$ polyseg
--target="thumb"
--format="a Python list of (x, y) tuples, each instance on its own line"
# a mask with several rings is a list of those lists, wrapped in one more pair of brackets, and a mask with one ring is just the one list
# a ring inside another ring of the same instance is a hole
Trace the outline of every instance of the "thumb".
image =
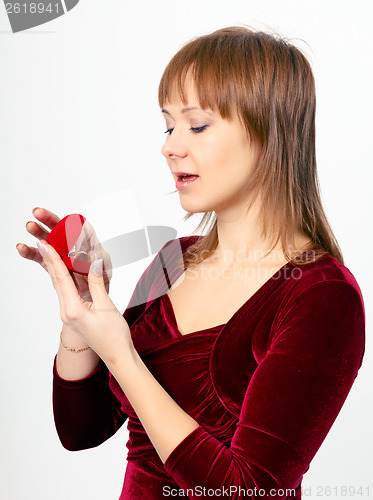
[(107, 301), (108, 297), (107, 292), (105, 286), (103, 275), (103, 259), (97, 259), (92, 262), (89, 270), (88, 279), (88, 283), (90, 292), (95, 309), (100, 309)]

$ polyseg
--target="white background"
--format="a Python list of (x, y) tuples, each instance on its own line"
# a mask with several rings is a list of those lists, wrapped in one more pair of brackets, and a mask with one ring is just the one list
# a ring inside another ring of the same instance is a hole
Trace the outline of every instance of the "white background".
[[(61, 217), (78, 210), (87, 215), (101, 237), (115, 236), (146, 224), (164, 224), (177, 228), (179, 236), (191, 234), (198, 220), (183, 223), (184, 212), (178, 201), (178, 194), (168, 195), (175, 185), (160, 152), (165, 128), (157, 103), (157, 88), (163, 69), (174, 53), (191, 38), (226, 26), (243, 24), (276, 31), (292, 40), (310, 57), (317, 84), (317, 147), (319, 175), (324, 206), (345, 258), (345, 264), (357, 279), (364, 295), (367, 317), (367, 348), (364, 364), (342, 410), (304, 478), (304, 498), (328, 497), (326, 486), (332, 487), (330, 498), (343, 498), (342, 486), (362, 487), (363, 499), (373, 495), (372, 470), (372, 367), (371, 342), (372, 264), (371, 255), (372, 175), (371, 24), (372, 10), (370, 1), (219, 0), (209, 1), (115, 1), (81, 0), (77, 7), (59, 19), (27, 31), (12, 35), (3, 3), (0, 7), (0, 48), (1, 72), (0, 91), (1, 219), (2, 233), (1, 330), (0, 498), (7, 500), (43, 499), (116, 500), (120, 495), (126, 463), (126, 426), (98, 448), (77, 452), (66, 451), (60, 444), (54, 426), (51, 401), (52, 363), (58, 348), (60, 327), (58, 302), (48, 274), (37, 265), (20, 258), (15, 247), (17, 242), (33, 243), (24, 226), (31, 219), (34, 206), (47, 207)], [(112, 283), (113, 299), (120, 310), (125, 308), (136, 281), (152, 258), (115, 270)]]

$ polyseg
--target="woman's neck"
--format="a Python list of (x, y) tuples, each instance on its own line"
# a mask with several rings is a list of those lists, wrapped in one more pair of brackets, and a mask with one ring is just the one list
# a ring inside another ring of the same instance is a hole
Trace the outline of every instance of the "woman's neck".
[[(244, 211), (237, 215), (232, 213), (228, 214), (217, 214), (217, 223), (218, 245), (214, 253), (214, 261), (224, 266), (239, 265), (237, 264), (248, 265), (255, 264), (259, 262), (284, 262), (286, 261), (280, 240), (269, 254), (274, 242), (267, 238), (263, 238), (261, 228), (259, 224), (257, 211), (254, 205), (245, 215)], [(290, 254), (298, 254), (304, 251), (311, 240), (308, 236), (302, 233), (293, 234), (293, 241), (289, 242), (290, 246), (287, 250)]]

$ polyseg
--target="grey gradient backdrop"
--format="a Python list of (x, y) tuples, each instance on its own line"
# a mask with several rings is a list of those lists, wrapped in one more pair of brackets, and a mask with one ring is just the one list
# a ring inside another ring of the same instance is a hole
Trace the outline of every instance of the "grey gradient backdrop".
[[(98, 448), (73, 453), (62, 448), (55, 431), (51, 404), (52, 362), (59, 345), (60, 320), (57, 297), (47, 274), (38, 266), (20, 258), (15, 248), (17, 242), (31, 243), (34, 239), (26, 233), (25, 223), (32, 218), (31, 209), (36, 206), (46, 207), (62, 216), (79, 210), (89, 218), (102, 240), (151, 224), (169, 225), (178, 229), (178, 236), (191, 234), (198, 220), (182, 223), (184, 212), (178, 201), (178, 194), (168, 195), (175, 187), (160, 151), (165, 129), (157, 103), (157, 83), (168, 60), (189, 38), (226, 26), (243, 23), (264, 29), (271, 28), (286, 36), (306, 40), (294, 42), (309, 55), (317, 82), (317, 147), (319, 174), (324, 207), (345, 255), (345, 263), (357, 279), (364, 294), (367, 317), (367, 349), (362, 369), (343, 409), (304, 478), (305, 498), (327, 497), (326, 486), (337, 487), (329, 496), (340, 499), (342, 486), (363, 487), (364, 499), (373, 494), (372, 471), (372, 403), (371, 306), (372, 301), (371, 222), (372, 208), (371, 101), (371, 1), (237, 1), (114, 1), (82, 0), (69, 14), (28, 31), (12, 35), (4, 6), (0, 3), (0, 53), (1, 75), (0, 91), (1, 221), (1, 327), (0, 498), (7, 500), (43, 499), (116, 500), (121, 490), (126, 464), (127, 426)], [(151, 257), (114, 271), (111, 296), (119, 309), (125, 308), (137, 279), (150, 261)]]

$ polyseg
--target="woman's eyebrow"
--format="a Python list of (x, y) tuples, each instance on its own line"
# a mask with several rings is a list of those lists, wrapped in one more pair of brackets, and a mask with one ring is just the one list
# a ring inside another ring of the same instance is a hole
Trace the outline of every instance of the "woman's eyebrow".
[[(198, 110), (203, 111), (207, 113), (211, 114), (213, 113), (205, 109), (203, 109), (199, 107), (186, 107), (181, 110), (181, 114), (182, 112), (183, 114), (193, 110)], [(161, 111), (161, 113), (166, 114), (171, 116), (171, 114), (164, 108), (162, 108)]]

